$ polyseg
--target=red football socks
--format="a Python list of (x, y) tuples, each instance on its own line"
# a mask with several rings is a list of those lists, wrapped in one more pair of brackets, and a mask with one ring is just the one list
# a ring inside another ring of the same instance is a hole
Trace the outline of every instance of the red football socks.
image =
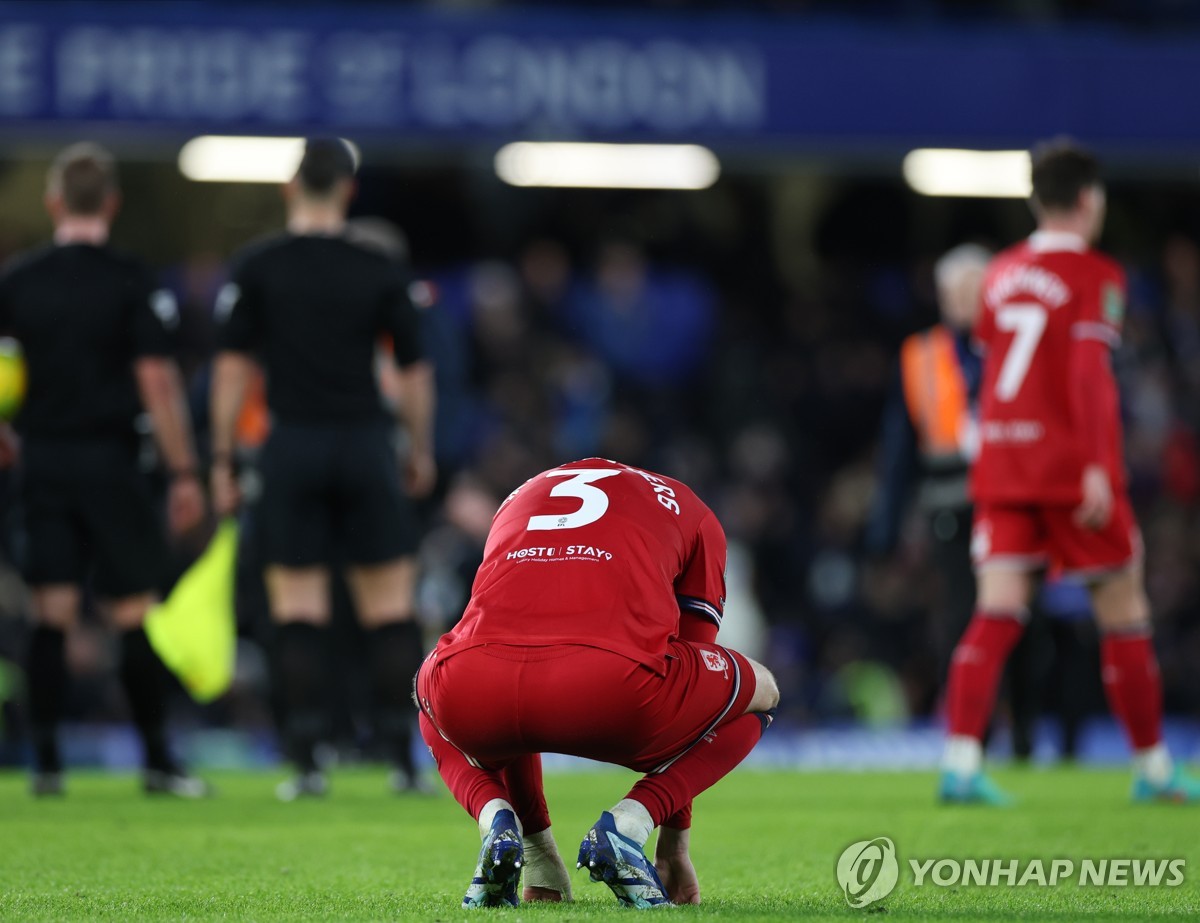
[(952, 736), (966, 736), (982, 739), (993, 710), (1003, 669), (1009, 655), (1024, 631), (1024, 621), (1018, 613), (999, 613), (976, 611), (954, 652), (950, 669), (947, 693), (948, 732)]
[(1124, 728), (1135, 750), (1142, 750), (1153, 746), (1162, 740), (1162, 691), (1157, 660), (1149, 633), (1127, 634), (1114, 634), (1103, 635), (1101, 647), (1101, 657), (1103, 685), (1111, 710)]
[(542, 762), (540, 754), (530, 754), (512, 761), (502, 770), (502, 778), (509, 795), (508, 799), (522, 825), (524, 835), (528, 836), (547, 829), (551, 822), (543, 788)]
[(655, 826), (661, 825), (670, 817), (676, 827), (682, 819), (681, 812), (695, 797), (732, 771), (750, 752), (762, 736), (764, 723), (758, 714), (745, 714), (722, 725), (680, 757), (663, 772), (646, 776), (632, 788), (626, 797), (640, 802), (649, 812)]

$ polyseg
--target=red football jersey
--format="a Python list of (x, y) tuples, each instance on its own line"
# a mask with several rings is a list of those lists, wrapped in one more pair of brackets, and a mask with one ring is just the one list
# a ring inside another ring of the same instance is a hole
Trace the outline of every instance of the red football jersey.
[(592, 457), (538, 474), (511, 494), (495, 515), (469, 602), (461, 621), (438, 641), (439, 657), (489, 642), (533, 646), (569, 643), (609, 649), (662, 672), (669, 639), (678, 635), (681, 610), (691, 611), (720, 625), (724, 606), (726, 549), (725, 535), (713, 512), (682, 482), (611, 461)]
[[(1125, 298), (1124, 273), (1113, 260), (1088, 247), (1081, 237), (1061, 232), (1040, 232), (997, 255), (987, 269), (975, 336), (985, 353), (980, 399), (980, 450), (972, 471), (972, 489), (975, 500), (999, 503), (1075, 504), (1081, 501), (1081, 474), (1086, 463), (1103, 464), (1116, 490), (1122, 489), (1125, 481), (1118, 391), (1107, 356), (1098, 368), (1083, 365), (1083, 343), (1098, 340), (1112, 347), (1119, 343)], [(1099, 419), (1080, 420), (1078, 388), (1089, 388), (1088, 405), (1100, 409)]]

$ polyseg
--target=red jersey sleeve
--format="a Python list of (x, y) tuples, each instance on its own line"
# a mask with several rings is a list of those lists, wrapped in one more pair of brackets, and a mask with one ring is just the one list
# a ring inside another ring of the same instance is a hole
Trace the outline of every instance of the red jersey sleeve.
[(1116, 265), (1104, 259), (1099, 272), (1095, 273), (1095, 283), (1080, 293), (1076, 315), (1071, 328), (1072, 341), (1093, 340), (1114, 348), (1120, 345), (1126, 300), (1126, 288), (1124, 272)]
[[(676, 597), (682, 614), (692, 616), (719, 629), (723, 615), (725, 596), (725, 573), (727, 550), (725, 534), (715, 515), (707, 510), (699, 524), (692, 553), (675, 584)], [(685, 636), (692, 640), (712, 640), (703, 638)]]
[(1110, 350), (1120, 344), (1125, 307), (1125, 282), (1122, 270), (1106, 261), (1105, 270), (1096, 274), (1096, 283), (1080, 293), (1076, 315), (1071, 327), (1070, 370), (1072, 414), (1079, 424), (1080, 442), (1085, 465), (1105, 465), (1111, 440), (1111, 422), (1119, 414), (1112, 377)]

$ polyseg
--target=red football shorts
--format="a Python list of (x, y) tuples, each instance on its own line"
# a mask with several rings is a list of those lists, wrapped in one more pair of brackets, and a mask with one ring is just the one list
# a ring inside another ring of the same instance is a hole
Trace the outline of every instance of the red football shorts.
[(416, 687), (420, 706), (438, 732), (478, 765), (497, 769), (513, 758), (531, 753), (557, 752), (618, 764), (644, 773), (663, 768), (723, 723), (743, 715), (757, 688), (753, 670), (747, 658), (721, 645), (674, 641), (669, 649), (665, 676), (612, 651), (577, 645), (534, 647), (493, 643), (455, 653), (443, 661), (434, 651), (419, 670)]
[(976, 570), (1003, 569), (1037, 570), (1047, 566), (1052, 574), (1086, 580), (1123, 569), (1140, 560), (1142, 552), (1141, 536), (1128, 498), (1123, 492), (1115, 497), (1112, 516), (1104, 528), (1093, 531), (1078, 525), (1074, 519), (1076, 507), (1070, 506), (1011, 505), (980, 503), (975, 510), (971, 551)]

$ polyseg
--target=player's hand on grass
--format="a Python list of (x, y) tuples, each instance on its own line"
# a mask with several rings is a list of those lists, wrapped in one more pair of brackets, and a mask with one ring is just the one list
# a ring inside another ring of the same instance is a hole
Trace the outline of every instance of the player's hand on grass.
[(1107, 473), (1103, 467), (1098, 465), (1089, 465), (1084, 470), (1081, 483), (1082, 491), (1082, 501), (1075, 513), (1075, 520), (1082, 527), (1097, 531), (1107, 525), (1112, 514), (1114, 502), (1112, 487)]
[(168, 497), (168, 526), (171, 534), (177, 536), (185, 534), (197, 527), (204, 520), (205, 510), (205, 498), (199, 479), (194, 473), (185, 473), (174, 476), (171, 480)]
[(226, 460), (220, 460), (213, 463), (210, 476), (210, 488), (214, 511), (218, 518), (224, 518), (232, 515), (236, 512), (241, 500), (241, 492), (231, 463)]
[(526, 903), (549, 903), (564, 902), (564, 897), (563, 893), (557, 890), (549, 888), (536, 886), (532, 887), (527, 886), (523, 889), (521, 900)]
[(668, 898), (675, 904), (700, 904), (700, 888), (698, 878), (689, 854), (690, 831), (665, 827), (661, 827), (659, 834), (654, 863), (666, 889)]
[(411, 496), (419, 498), (428, 496), (434, 488), (437, 478), (436, 462), (431, 452), (411, 452), (405, 462), (405, 485), (408, 492)]

